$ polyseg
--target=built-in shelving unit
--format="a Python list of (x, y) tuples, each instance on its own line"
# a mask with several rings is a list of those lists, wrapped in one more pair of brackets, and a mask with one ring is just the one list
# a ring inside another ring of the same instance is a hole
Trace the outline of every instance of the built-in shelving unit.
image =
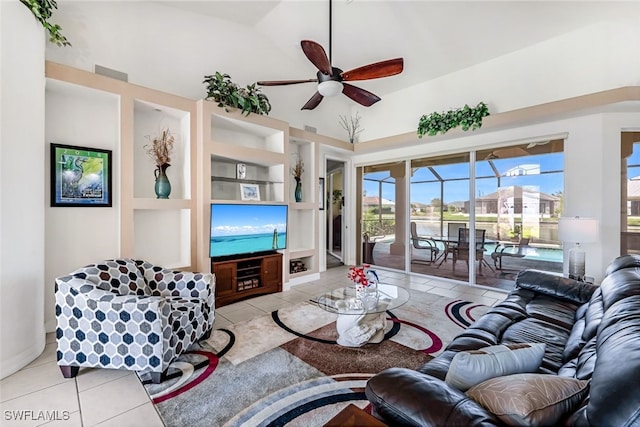
[[(198, 156), (202, 159), (201, 179), (204, 184), (202, 198), (204, 202), (200, 209), (199, 230), (199, 265), (204, 266), (211, 261), (207, 258), (209, 241), (209, 204), (218, 202), (233, 203), (263, 203), (288, 205), (288, 218), (287, 249), (282, 251), (283, 259), (284, 282), (289, 285), (300, 283), (319, 277), (318, 246), (318, 174), (317, 169), (318, 157), (318, 142), (302, 137), (290, 138), (288, 124), (272, 118), (253, 114), (245, 116), (237, 112), (229, 112), (213, 103), (204, 100), (198, 102), (198, 112), (201, 122), (199, 152)], [(289, 171), (299, 156), (304, 161), (304, 171), (302, 177), (302, 199), (299, 203), (295, 201), (295, 180)], [(244, 200), (241, 192), (243, 184), (252, 184), (259, 188), (260, 200)], [(290, 274), (291, 260), (304, 262), (305, 270)], [(238, 174), (239, 163), (245, 175)]]
[[(123, 170), (123, 176), (133, 176), (133, 180), (126, 183), (127, 191), (123, 190), (123, 206), (127, 208), (122, 213), (123, 225), (122, 253), (130, 253), (133, 258), (154, 260), (158, 265), (174, 268), (191, 268), (195, 263), (195, 246), (192, 242), (196, 227), (193, 209), (196, 205), (192, 195), (196, 182), (193, 172), (197, 126), (194, 101), (158, 92), (149, 90), (130, 96), (122, 96), (128, 111), (133, 110), (131, 129), (123, 129), (122, 147), (123, 155), (133, 159), (132, 163), (124, 163), (128, 170)], [(159, 137), (163, 130), (168, 130), (174, 138), (174, 147), (171, 153), (170, 167), (166, 171), (171, 187), (170, 199), (157, 199), (154, 193), (156, 164), (147, 154), (147, 148), (154, 138)], [(129, 123), (123, 117), (123, 123)]]
[[(195, 236), (196, 226), (194, 210), (196, 206), (195, 191), (196, 184), (195, 165), (197, 122), (195, 101), (59, 64), (47, 62), (46, 73), (51, 86), (68, 96), (73, 93), (88, 93), (100, 91), (116, 100), (114, 114), (108, 118), (96, 110), (87, 122), (93, 124), (109, 120), (119, 137), (112, 141), (114, 169), (113, 195), (117, 198), (113, 209), (119, 209), (118, 252), (117, 256), (148, 260), (163, 267), (179, 269), (191, 269), (195, 267), (196, 253)], [(145, 148), (163, 129), (169, 129), (175, 139), (171, 160), (167, 173), (172, 189), (169, 199), (156, 199), (155, 192), (154, 161), (147, 156)], [(95, 139), (94, 129), (78, 133), (77, 138)], [(79, 127), (73, 123), (79, 118), (72, 114), (67, 114), (71, 129)], [(92, 109), (101, 104), (95, 100), (90, 104)], [(68, 98), (60, 108), (70, 105)]]
[[(284, 190), (283, 168), (281, 156), (271, 159), (267, 157), (260, 163), (250, 162), (238, 159), (232, 159), (214, 154), (211, 158), (211, 200), (242, 200), (240, 184), (253, 184), (258, 186), (261, 200), (268, 201), (282, 201)], [(238, 177), (238, 165), (246, 171), (244, 177)], [(279, 163), (273, 163), (276, 159)]]
[[(269, 272), (274, 273), (274, 259), (278, 260), (281, 285), (269, 291), (319, 278), (319, 191), (318, 170), (320, 145), (353, 152), (352, 144), (290, 127), (288, 123), (269, 117), (252, 114), (246, 117), (238, 111), (227, 111), (212, 102), (184, 98), (64, 65), (46, 62), (48, 107), (46, 128), (52, 141), (113, 150), (113, 208), (92, 209), (92, 216), (80, 208), (53, 211), (49, 216), (56, 225), (77, 217), (78, 226), (86, 229), (87, 225), (102, 243), (93, 257), (126, 257), (144, 259), (168, 268), (203, 271), (211, 271), (212, 263), (209, 255), (210, 203), (256, 203), (288, 206), (288, 247), (277, 251), (278, 257), (270, 258)], [(168, 128), (176, 140), (167, 172), (172, 188), (169, 199), (157, 199), (154, 190), (156, 165), (144, 148)], [(305, 169), (302, 178), (302, 201), (295, 201), (295, 181), (289, 170), (297, 156), (303, 159)], [(243, 294), (262, 293), (265, 289), (252, 290), (253, 283), (244, 278), (241, 285)], [(260, 200), (247, 200), (247, 194), (242, 192), (247, 185), (257, 187)], [(290, 270), (292, 263), (298, 266), (294, 272)]]
[(307, 230), (304, 232), (290, 233), (288, 248), (288, 254), (289, 266), (292, 262), (301, 262), (306, 270), (298, 272), (291, 272), (291, 269), (287, 269), (288, 274), (287, 281), (290, 285), (312, 280), (318, 277), (319, 271), (318, 233), (319, 185), (317, 164), (319, 160), (318, 145), (315, 141), (290, 136), (288, 147), (290, 162), (295, 162), (298, 158), (302, 159), (304, 166), (304, 171), (301, 178), (302, 190), (302, 199), (299, 203), (295, 199), (295, 185), (290, 185), (289, 198), (289, 228), (293, 230)]
[[(210, 265), (209, 251), (210, 227), (210, 203), (249, 203), (286, 204), (289, 185), (284, 172), (288, 171), (287, 156), (288, 125), (284, 122), (267, 117), (256, 115), (244, 116), (237, 111), (229, 112), (212, 102), (200, 100), (197, 104), (199, 123), (198, 157), (200, 161), (199, 179), (202, 184), (200, 197), (201, 203), (198, 213), (198, 268), (203, 269)], [(242, 192), (245, 185), (258, 186), (258, 197), (248, 200)], [(244, 174), (239, 174), (239, 164)]]

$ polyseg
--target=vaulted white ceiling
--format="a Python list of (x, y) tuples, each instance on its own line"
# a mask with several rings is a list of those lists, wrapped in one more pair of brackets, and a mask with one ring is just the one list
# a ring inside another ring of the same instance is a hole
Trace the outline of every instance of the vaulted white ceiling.
[[(431, 1), (333, 0), (333, 26), (332, 59), (333, 65), (346, 70), (377, 61), (398, 57), (405, 58), (405, 70), (401, 75), (357, 84), (381, 96), (527, 47), (567, 32), (602, 21), (640, 22), (640, 1), (618, 2), (538, 1)], [(171, 1), (164, 4), (240, 24), (275, 46), (277, 54), (270, 61), (274, 66), (253, 70), (254, 80), (306, 79), (315, 77), (316, 68), (306, 60), (300, 46), (300, 39), (310, 39), (322, 44), (329, 54), (329, 0), (308, 0), (304, 1), (283, 0), (277, 1)], [(309, 96), (314, 92), (313, 84), (307, 84)], [(268, 90), (288, 91), (287, 86)], [(299, 99), (301, 106), (307, 99)]]

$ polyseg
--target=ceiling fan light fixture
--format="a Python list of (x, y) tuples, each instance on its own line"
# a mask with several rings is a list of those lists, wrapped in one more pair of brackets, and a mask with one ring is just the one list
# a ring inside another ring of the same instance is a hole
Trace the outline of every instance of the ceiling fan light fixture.
[(341, 82), (333, 80), (330, 80), (319, 83), (317, 89), (320, 94), (325, 97), (330, 97), (335, 96), (341, 93), (343, 89), (343, 85)]

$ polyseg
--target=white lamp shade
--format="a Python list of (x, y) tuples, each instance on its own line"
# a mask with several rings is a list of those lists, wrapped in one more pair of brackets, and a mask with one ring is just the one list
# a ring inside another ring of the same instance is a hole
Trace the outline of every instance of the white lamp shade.
[(581, 243), (590, 243), (598, 241), (599, 229), (598, 219), (579, 217), (575, 217), (564, 217), (559, 219), (558, 230), (559, 239), (564, 242)]
[(336, 81), (332, 80), (328, 80), (318, 84), (318, 91), (322, 96), (326, 97), (330, 97), (335, 96), (342, 92), (343, 86), (341, 82)]

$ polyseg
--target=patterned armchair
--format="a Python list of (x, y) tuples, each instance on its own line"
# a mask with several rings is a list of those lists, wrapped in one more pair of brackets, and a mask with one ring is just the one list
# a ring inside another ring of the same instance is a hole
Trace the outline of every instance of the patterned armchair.
[(153, 383), (161, 382), (169, 364), (190, 346), (199, 340), (209, 338), (214, 321), (214, 299), (215, 277), (208, 273), (197, 273), (167, 270), (144, 261), (128, 259), (115, 259), (94, 264), (81, 268), (66, 276), (57, 278), (55, 290), (57, 327), (56, 331), (58, 364), (65, 378), (76, 377), (80, 367), (96, 367), (150, 372)]

